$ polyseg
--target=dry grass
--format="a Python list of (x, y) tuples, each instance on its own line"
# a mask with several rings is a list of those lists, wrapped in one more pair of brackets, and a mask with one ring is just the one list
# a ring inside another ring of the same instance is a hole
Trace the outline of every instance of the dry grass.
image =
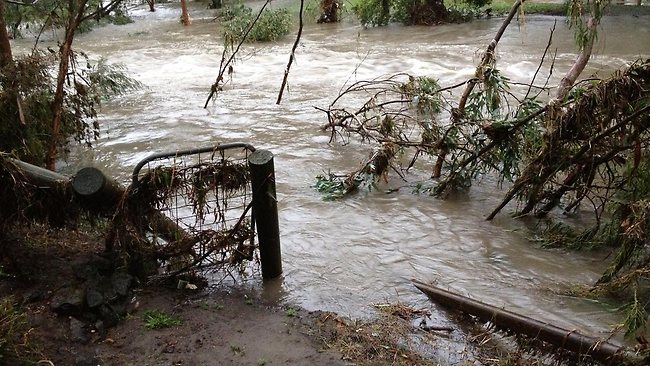
[(330, 312), (321, 313), (316, 320), (318, 336), (325, 347), (339, 352), (343, 355), (343, 359), (353, 365), (373, 366), (386, 365), (420, 366), (441, 365), (467, 366), (480, 364), (486, 366), (574, 366), (601, 365), (591, 360), (531, 338), (497, 331), (489, 325), (480, 324), (465, 316), (455, 317), (456, 328), (427, 326), (424, 320), (430, 320), (430, 313), (428, 309), (416, 309), (404, 304), (375, 304), (378, 315), (375, 319), (363, 321), (351, 321)]

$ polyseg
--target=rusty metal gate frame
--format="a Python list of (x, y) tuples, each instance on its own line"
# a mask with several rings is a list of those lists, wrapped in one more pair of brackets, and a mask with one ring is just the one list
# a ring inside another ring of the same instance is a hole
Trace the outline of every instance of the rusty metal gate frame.
[[(197, 217), (197, 212), (187, 213), (189, 207), (188, 198), (183, 196), (182, 193), (177, 193), (172, 196), (165, 198), (165, 206), (156, 208), (175, 222), (178, 226), (192, 234), (196, 234), (207, 230), (220, 231), (224, 232), (233, 228), (234, 224), (228, 227), (228, 223), (236, 222), (241, 216), (247, 215), (252, 233), (250, 239), (253, 249), (256, 236), (254, 230), (255, 223), (252, 211), (248, 209), (252, 203), (252, 192), (250, 176), (241, 193), (233, 196), (218, 197), (218, 193), (210, 192), (215, 206), (208, 208), (215, 210), (212, 214), (213, 222), (203, 222), (191, 224), (187, 220), (192, 217)], [(220, 161), (224, 164), (235, 161), (239, 164), (246, 164), (249, 155), (257, 150), (248, 143), (228, 143), (207, 147), (153, 154), (140, 161), (134, 168), (132, 176), (132, 186), (135, 190), (140, 186), (141, 173), (146, 167), (148, 172), (159, 167), (167, 167), (174, 168), (178, 166), (188, 169), (199, 168), (208, 162)], [(216, 258), (208, 259), (207, 255), (202, 259), (208, 261), (202, 265), (207, 268), (215, 264), (228, 263), (227, 253), (214, 253), (222, 257), (217, 260)], [(234, 207), (227, 207), (223, 208), (219, 206), (218, 199), (229, 200), (240, 200), (241, 204)], [(240, 210), (241, 214), (225, 218), (227, 212)], [(241, 150), (236, 153), (243, 154), (243, 157), (232, 159), (236, 154), (228, 154), (230, 151)], [(217, 210), (223, 210), (222, 217), (217, 220)], [(221, 194), (225, 194), (223, 190)]]

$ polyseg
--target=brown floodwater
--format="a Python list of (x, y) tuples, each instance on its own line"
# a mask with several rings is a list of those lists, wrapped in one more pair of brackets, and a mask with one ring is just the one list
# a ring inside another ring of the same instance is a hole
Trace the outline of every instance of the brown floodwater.
[[(471, 23), (423, 27), (392, 26), (364, 29), (349, 19), (340, 24), (318, 25), (311, 21), (306, 26), (289, 79), (289, 89), (279, 107), (275, 102), (293, 40), (292, 35), (277, 43), (246, 46), (235, 65), (233, 78), (207, 109), (202, 108), (217, 74), (222, 50), (219, 25), (213, 21), (213, 12), (192, 3), (192, 26), (184, 27), (178, 23), (179, 11), (176, 5), (159, 5), (155, 14), (140, 7), (130, 12), (136, 22), (122, 26), (107, 26), (77, 37), (74, 45), (93, 57), (126, 64), (133, 77), (145, 84), (144, 89), (102, 104), (100, 120), (102, 133), (93, 150), (76, 150), (62, 170), (74, 171), (81, 165), (93, 165), (126, 183), (135, 164), (150, 153), (239, 141), (275, 152), (275, 159), (284, 271), (282, 280), (264, 285), (266, 295), (312, 309), (332, 310), (355, 317), (371, 314), (373, 303), (402, 301), (420, 306), (430, 306), (426, 298), (409, 283), (411, 278), (435, 282), (440, 286), (548, 322), (602, 336), (622, 319), (608, 307), (594, 302), (557, 295), (553, 291), (574, 284), (594, 283), (607, 264), (606, 253), (578, 253), (541, 249), (530, 242), (524, 225), (503, 213), (491, 223), (483, 220), (502, 194), (489, 179), (472, 188), (468, 196), (447, 201), (412, 193), (408, 187), (392, 194), (373, 191), (335, 202), (325, 202), (312, 186), (318, 173), (351, 171), (371, 150), (353, 141), (350, 145), (328, 144), (329, 134), (318, 129), (327, 119), (313, 106), (326, 107), (346, 83), (401, 72), (436, 77), (443, 87), (471, 78), (481, 53), (501, 24), (501, 19), (482, 19)], [(512, 81), (527, 82), (537, 68), (551, 28), (557, 22), (551, 50), (558, 53), (549, 85), (555, 85), (575, 57), (574, 37), (562, 17), (528, 16), (510, 26), (497, 48), (498, 66)], [(592, 60), (583, 75), (607, 75), (636, 59), (650, 57), (650, 17), (605, 17)], [(427, 171), (416, 172), (406, 178), (415, 182), (426, 177)], [(447, 320), (441, 313), (434, 312), (442, 324)], [(16, 45), (30, 46), (27, 39)], [(52, 45), (52, 40), (45, 40), (43, 46)]]

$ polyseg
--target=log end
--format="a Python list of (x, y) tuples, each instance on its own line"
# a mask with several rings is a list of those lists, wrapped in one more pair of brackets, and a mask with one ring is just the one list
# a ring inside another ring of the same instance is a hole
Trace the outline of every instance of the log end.
[(83, 197), (91, 197), (100, 193), (106, 184), (106, 177), (99, 169), (92, 167), (86, 167), (77, 172), (72, 181), (73, 190), (79, 195)]

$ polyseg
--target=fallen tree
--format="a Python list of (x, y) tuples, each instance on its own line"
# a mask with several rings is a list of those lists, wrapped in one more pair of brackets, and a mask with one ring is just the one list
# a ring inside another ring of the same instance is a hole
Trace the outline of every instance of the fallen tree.
[(483, 322), (489, 322), (497, 328), (510, 331), (528, 336), (534, 339), (549, 343), (559, 348), (575, 352), (583, 357), (587, 356), (597, 361), (610, 365), (644, 364), (642, 359), (628, 348), (611, 343), (604, 339), (600, 339), (585, 335), (575, 330), (569, 330), (548, 323), (544, 323), (531, 318), (472, 299), (413, 279), (414, 285), (434, 302), (453, 310), (458, 311), (477, 317)]

